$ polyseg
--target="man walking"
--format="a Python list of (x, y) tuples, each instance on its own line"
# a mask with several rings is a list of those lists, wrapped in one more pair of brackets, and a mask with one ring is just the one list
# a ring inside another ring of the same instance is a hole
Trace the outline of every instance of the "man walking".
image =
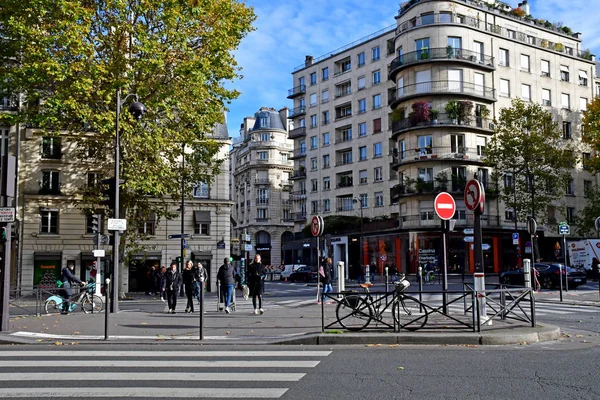
[(175, 314), (175, 312), (177, 301), (177, 295), (179, 287), (182, 282), (181, 276), (177, 269), (177, 264), (174, 262), (172, 262), (169, 269), (166, 273), (165, 279), (166, 283), (166, 290), (168, 306), (168, 313)]
[(224, 297), (225, 303), (225, 312), (229, 314), (231, 310), (230, 311), (230, 306), (235, 283), (235, 272), (233, 267), (230, 262), (230, 260), (227, 256), (224, 260), (224, 264), (219, 268), (217, 275), (217, 279), (219, 280)]

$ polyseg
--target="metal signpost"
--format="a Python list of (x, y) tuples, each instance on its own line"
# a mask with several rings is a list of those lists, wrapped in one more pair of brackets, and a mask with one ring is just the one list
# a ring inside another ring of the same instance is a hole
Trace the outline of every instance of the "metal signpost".
[[(568, 273), (567, 252), (566, 239), (566, 235), (570, 235), (570, 226), (565, 222), (561, 222), (558, 227), (559, 234), (563, 236), (563, 244), (565, 276), (565, 288), (568, 292)], [(561, 270), (559, 275), (560, 285), (560, 301), (563, 302), (563, 291), (562, 274)]]
[[(317, 243), (317, 271), (319, 271), (321, 264), (321, 260), (320, 241), (319, 239), (322, 234), (324, 230), (324, 222), (321, 216), (315, 215), (311, 220), (311, 232), (314, 237), (316, 237)], [(320, 282), (321, 278), (319, 273), (317, 272), (317, 303), (320, 301)]]
[(464, 199), (466, 207), (474, 213), (474, 225), (473, 229), (474, 237), (474, 242), (473, 246), (474, 252), (474, 284), (481, 318), (485, 320), (487, 313), (485, 295), (485, 280), (482, 243), (481, 216), (484, 209), (485, 196), (483, 188), (478, 180), (472, 179), (465, 184)]
[(448, 288), (447, 273), (447, 239), (446, 235), (449, 230), (449, 220), (453, 218), (456, 210), (456, 206), (454, 198), (448, 192), (441, 192), (436, 197), (434, 201), (434, 206), (436, 213), (441, 220), (442, 240), (442, 253), (443, 279), (442, 283), (443, 295), (443, 310), (444, 314), (447, 314), (447, 293)]

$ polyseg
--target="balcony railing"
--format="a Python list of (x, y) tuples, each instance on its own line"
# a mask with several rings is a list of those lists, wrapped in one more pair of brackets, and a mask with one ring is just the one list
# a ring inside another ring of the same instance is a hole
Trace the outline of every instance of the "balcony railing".
[[(442, 192), (447, 192), (459, 195), (463, 193), (467, 181), (463, 179), (457, 179), (441, 180), (437, 179), (431, 180), (424, 180), (418, 179), (416, 180), (408, 180), (402, 184), (396, 185), (390, 189), (390, 196), (392, 200), (396, 200), (401, 197), (424, 194), (436, 194)], [(499, 193), (497, 184), (492, 182), (484, 182), (483, 186), (486, 194), (486, 198), (496, 197)]]
[(259, 178), (255, 179), (255, 184), (270, 184), (270, 180), (267, 178)]
[(338, 188), (342, 188), (353, 187), (353, 183), (352, 180), (342, 180), (338, 182), (336, 187)]
[(461, 94), (492, 101), (496, 101), (495, 89), (462, 81), (441, 80), (439, 81), (431, 81), (408, 85), (403, 86), (390, 94), (389, 105), (397, 101), (413, 97), (431, 94)]
[(291, 179), (299, 179), (306, 178), (306, 171), (305, 169), (301, 169), (299, 170), (295, 170), (290, 178)]
[(494, 129), (493, 120), (485, 118), (469, 116), (468, 120), (461, 120), (450, 118), (449, 114), (439, 114), (435, 120), (421, 121), (414, 118), (407, 118), (401, 121), (396, 121), (392, 123), (392, 136), (414, 128), (422, 128), (442, 126), (446, 128), (449, 126), (455, 126), (463, 128), (468, 127), (477, 128), (491, 131)]
[(300, 85), (288, 90), (288, 94), (287, 98), (290, 99), (295, 97), (296, 96), (307, 93), (306, 92), (306, 85)]
[(0, 97), (0, 111), (15, 111), (18, 109), (17, 105), (17, 101), (16, 97), (12, 96), (7, 96), (5, 97)]
[(254, 201), (256, 201), (256, 205), (267, 205), (269, 204), (269, 200), (264, 198), (258, 198)]
[(442, 48), (428, 48), (415, 51), (400, 55), (393, 60), (390, 65), (390, 76), (394, 76), (394, 73), (408, 66), (419, 63), (428, 62), (432, 60), (450, 60), (463, 61), (477, 64), (489, 69), (495, 69), (494, 64), (494, 57), (482, 54), (471, 50), (449, 47)]
[(291, 130), (288, 134), (288, 138), (290, 139), (294, 139), (300, 137), (306, 136), (306, 128), (304, 125), (303, 127), (299, 127)]
[(290, 110), (290, 112), (288, 118), (294, 118), (298, 116), (306, 114), (306, 107), (304, 106), (300, 106)]
[(400, 165), (419, 161), (440, 160), (452, 160), (464, 162), (469, 161), (483, 162), (486, 147), (472, 148), (457, 146), (456, 147), (450, 146), (429, 147), (422, 147), (400, 151), (392, 150), (392, 165)]
[(306, 213), (304, 212), (300, 212), (298, 213), (292, 213), (292, 215), (293, 221), (298, 222), (305, 221), (306, 219)]
[(301, 158), (306, 156), (306, 149), (304, 148), (300, 148), (302, 149), (298, 149), (294, 150), (293, 154), (291, 158), (292, 159)]

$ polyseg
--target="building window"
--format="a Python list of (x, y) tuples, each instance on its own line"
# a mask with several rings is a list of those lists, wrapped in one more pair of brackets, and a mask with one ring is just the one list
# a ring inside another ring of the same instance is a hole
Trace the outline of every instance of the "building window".
[(210, 190), (209, 184), (202, 182), (197, 182), (194, 186), (193, 193), (193, 197), (196, 198), (209, 198)]
[(329, 124), (330, 120), (330, 111), (328, 110), (322, 112), (322, 124), (325, 125)]
[(329, 100), (329, 90), (327, 89), (322, 91), (322, 103), (327, 103)]
[(374, 180), (375, 182), (379, 182), (383, 181), (383, 174), (382, 167), (375, 167), (374, 170)]
[(344, 165), (353, 163), (352, 162), (352, 152), (351, 150), (342, 153), (342, 164)]
[(60, 173), (57, 171), (42, 171), (39, 194), (60, 194)]
[(336, 108), (336, 118), (338, 119), (347, 117), (352, 115), (352, 108), (351, 104), (347, 104)]
[(582, 153), (582, 162), (583, 168), (584, 170), (588, 170), (590, 168), (589, 166), (589, 162), (591, 158), (591, 154), (589, 153)]
[(61, 137), (42, 137), (41, 153), (41, 157), (47, 159), (60, 159), (62, 155), (61, 152)]
[(311, 128), (316, 128), (318, 125), (318, 121), (317, 116), (318, 115), (314, 114), (310, 116), (311, 120)]
[(501, 48), (499, 49), (498, 60), (498, 65), (503, 66), (509, 66), (509, 51), (506, 49)]
[(152, 236), (155, 235), (155, 217), (156, 216), (152, 215), (148, 219), (142, 222), (138, 226), (138, 234), (144, 235), (148, 235)]
[(373, 120), (373, 133), (380, 133), (381, 131), (381, 118), (378, 118)]
[(506, 36), (512, 39), (515, 39), (516, 37), (516, 31), (511, 29), (506, 29)]
[(257, 154), (257, 159), (260, 160), (268, 160), (268, 151), (258, 151)]
[(379, 94), (377, 94), (373, 96), (373, 109), (377, 109), (381, 108), (381, 95)]
[(522, 71), (530, 72), (530, 57), (527, 55), (521, 54), (520, 57), (520, 66)]
[(545, 77), (549, 77), (551, 76), (550, 71), (550, 62), (547, 60), (541, 60), (541, 76)]
[(377, 46), (373, 48), (372, 49), (372, 60), (375, 61), (379, 60), (380, 58), (380, 48), (381, 47)]
[(569, 74), (569, 68), (570, 67), (561, 65), (560, 68), (560, 73), (561, 81), (568, 82), (570, 77)]
[(592, 181), (588, 180), (584, 180), (584, 197), (588, 197), (590, 192), (591, 192), (592, 188)]
[(330, 166), (330, 156), (328, 153), (327, 155), (323, 155), (323, 168), (329, 168)]
[(99, 174), (96, 172), (88, 172), (87, 175), (87, 187), (89, 188), (93, 188), (97, 186), (99, 182)]
[(330, 144), (330, 134), (327, 132), (322, 134), (323, 140), (323, 146), (329, 146)]
[(317, 97), (316, 93), (311, 93), (309, 97), (309, 102), (310, 106), (315, 106), (317, 103)]
[(562, 124), (563, 130), (563, 139), (572, 139), (571, 128), (571, 122), (565, 121), (564, 120)]
[(383, 192), (375, 192), (375, 207), (383, 207), (384, 205)]
[(314, 72), (310, 74), (310, 85), (315, 85), (317, 82), (317, 76), (316, 72)]
[(330, 199), (324, 199), (323, 202), (323, 212), (330, 212), (331, 210), (331, 203)]
[(563, 109), (565, 109), (569, 110), (570, 108), (570, 95), (565, 93), (562, 93), (561, 96), (561, 104)]
[(311, 201), (311, 210), (312, 214), (317, 214), (319, 211), (319, 201), (315, 200)]
[(500, 79), (500, 96), (506, 97), (510, 97), (510, 81), (505, 79)]
[(358, 54), (357, 59), (357, 66), (360, 67), (364, 65), (365, 63), (365, 54), (366, 53), (362, 52)]
[(359, 184), (367, 184), (368, 182), (368, 177), (367, 170), (360, 170), (359, 173)]
[(373, 158), (382, 157), (382, 143), (378, 142), (380, 143), (375, 143), (373, 146)]
[(268, 215), (267, 211), (269, 211), (265, 208), (258, 208), (257, 211), (257, 219), (260, 220), (264, 220), (268, 219)]
[(317, 192), (318, 190), (318, 180), (316, 179), (312, 179), (311, 182), (311, 188), (312, 192)]
[(358, 102), (358, 113), (365, 113), (366, 111), (366, 99), (359, 99)]
[(551, 91), (548, 89), (542, 89), (542, 105), (547, 106), (551, 106)]
[(40, 226), (40, 234), (58, 234), (58, 224), (59, 214), (58, 210), (45, 209), (41, 209), (40, 212), (41, 223)]
[(505, 211), (505, 221), (514, 221), (514, 216), (513, 209), (511, 208), (506, 208)]
[(566, 189), (566, 195), (569, 195), (574, 196), (575, 194), (575, 187), (574, 182), (572, 179), (568, 181)]
[(352, 140), (352, 129), (351, 127), (347, 127), (342, 130), (342, 140), (343, 142)]
[(372, 79), (373, 85), (377, 85), (380, 84), (381, 80), (381, 75), (380, 70), (377, 70), (372, 73)]
[(331, 188), (330, 182), (330, 178), (328, 177), (324, 177), (323, 180), (323, 190), (330, 190)]
[(359, 148), (359, 161), (363, 161), (367, 160), (367, 150), (366, 146), (362, 146), (360, 147)]
[(329, 79), (329, 74), (328, 67), (326, 67), (322, 69), (322, 81), (325, 81)]
[(568, 223), (574, 223), (575, 221), (576, 216), (575, 209), (574, 207), (567, 207), (566, 212), (567, 210), (566, 218)]
[(367, 135), (367, 127), (366, 122), (364, 122), (358, 124), (359, 132), (359, 137), (362, 137)]
[(311, 168), (312, 171), (316, 171), (318, 168), (318, 162), (316, 157), (312, 158), (311, 158), (310, 164)]
[(531, 99), (531, 86), (526, 84), (523, 84), (521, 85), (522, 89), (522, 99), (526, 101), (530, 101)]
[(358, 90), (364, 89), (366, 86), (366, 78), (363, 76), (362, 76), (358, 78), (358, 80), (357, 84)]
[(589, 99), (581, 97), (583, 98), (580, 98), (580, 111), (582, 112), (587, 110), (588, 102), (588, 100)]

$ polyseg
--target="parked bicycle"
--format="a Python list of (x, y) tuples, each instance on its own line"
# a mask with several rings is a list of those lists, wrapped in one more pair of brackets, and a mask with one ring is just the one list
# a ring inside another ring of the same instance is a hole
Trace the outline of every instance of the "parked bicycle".
[[(400, 274), (399, 281), (394, 283), (394, 291), (378, 299), (375, 300), (368, 289), (374, 285), (370, 283), (359, 284), (365, 293), (361, 294), (355, 293), (345, 294), (342, 300), (340, 300), (336, 308), (336, 312), (337, 322), (346, 329), (353, 331), (359, 331), (366, 328), (373, 320), (391, 326), (383, 321), (384, 314), (390, 307), (395, 322), (401, 328), (413, 331), (420, 329), (427, 323), (428, 316), (424, 309), (417, 300), (403, 293), (410, 285), (404, 274)], [(390, 296), (392, 297), (390, 302), (384, 301)]]
[[(96, 285), (95, 281), (90, 280), (82, 291), (77, 295), (70, 298), (70, 303), (69, 312), (74, 311), (77, 307), (77, 303), (79, 303), (84, 313), (88, 314), (93, 312), (98, 313), (103, 310), (103, 301), (101, 297), (95, 294)], [(46, 314), (56, 313), (60, 313), (62, 310), (63, 303), (65, 299), (59, 295), (52, 295), (45, 301), (45, 305), (44, 307)]]

